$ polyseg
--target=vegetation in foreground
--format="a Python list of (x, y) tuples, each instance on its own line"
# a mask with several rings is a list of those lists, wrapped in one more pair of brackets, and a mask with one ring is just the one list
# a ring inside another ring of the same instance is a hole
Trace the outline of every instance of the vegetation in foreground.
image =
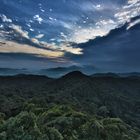
[[(140, 80), (136, 78), (129, 79), (113, 78), (94, 78), (88, 77), (78, 73), (76, 76), (72, 74), (66, 76), (59, 79), (52, 79), (44, 77), (30, 76), (0, 77), (0, 140), (140, 140), (140, 128), (138, 123), (140, 119), (137, 119), (139, 115), (139, 100), (137, 94), (139, 91)], [(127, 85), (129, 85), (129, 91), (126, 90)], [(136, 107), (134, 111), (133, 105)], [(131, 93), (133, 88), (133, 95)], [(126, 110), (127, 107), (130, 110)], [(131, 107), (128, 106), (131, 104)], [(124, 115), (121, 113), (124, 112)], [(110, 85), (108, 88), (108, 84)], [(116, 92), (120, 91), (120, 93)], [(134, 88), (135, 83), (135, 90)]]

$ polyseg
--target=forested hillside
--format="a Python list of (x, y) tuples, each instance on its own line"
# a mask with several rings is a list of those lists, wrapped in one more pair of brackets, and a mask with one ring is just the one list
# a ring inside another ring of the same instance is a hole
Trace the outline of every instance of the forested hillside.
[(140, 77), (126, 77), (122, 78), (118, 76), (101, 76), (97, 77), (87, 76), (80, 72), (76, 71), (68, 74), (58, 79), (52, 79), (44, 76), (26, 75), (8, 76), (0, 77), (0, 140), (140, 140)]

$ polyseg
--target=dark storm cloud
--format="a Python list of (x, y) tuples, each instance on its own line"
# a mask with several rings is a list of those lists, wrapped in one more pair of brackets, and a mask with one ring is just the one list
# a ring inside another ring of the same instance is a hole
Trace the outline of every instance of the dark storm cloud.
[(99, 68), (103, 71), (111, 71), (118, 72), (125, 71), (123, 72), (136, 71), (140, 71), (140, 46), (140, 38), (139, 40), (140, 32), (140, 24), (139, 24), (129, 30), (126, 30), (127, 26), (125, 24), (124, 26), (119, 28), (112, 31), (106, 36), (101, 38), (102, 37), (97, 38), (94, 40), (90, 40), (89, 42), (81, 44), (78, 45), (83, 48), (84, 48), (84, 55), (79, 58), (80, 59), (75, 58), (76, 62), (81, 61), (86, 64), (87, 63), (93, 64)]

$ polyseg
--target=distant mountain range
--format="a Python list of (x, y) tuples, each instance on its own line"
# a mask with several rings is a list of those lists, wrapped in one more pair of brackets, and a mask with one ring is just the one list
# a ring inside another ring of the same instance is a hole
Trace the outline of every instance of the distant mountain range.
[(0, 68), (0, 76), (4, 76), (21, 75), (21, 74), (28, 75), (42, 75), (54, 78), (58, 78), (63, 76), (74, 71), (79, 71), (87, 75), (91, 75), (93, 77), (133, 77), (137, 76), (140, 77), (140, 72), (136, 72), (122, 73), (115, 73), (107, 72), (109, 73), (98, 72), (99, 70), (93, 66), (85, 66), (81, 67), (75, 66), (71, 66), (69, 67), (59, 67), (46, 69), (36, 70), (32, 71), (32, 70), (25, 69), (21, 69), (5, 68)]
[(84, 73), (84, 74), (91, 75), (93, 73), (97, 73), (95, 72), (99, 71), (96, 67), (88, 65), (84, 66), (80, 67), (82, 66), (78, 66), (72, 65), (74, 66), (66, 67), (59, 67), (47, 69), (43, 69), (39, 71), (39, 74), (47, 75), (47, 76), (56, 78), (59, 77), (60, 77), (70, 72), (75, 71), (80, 71)]
[(140, 77), (140, 73), (138, 72), (122, 73), (114, 73), (108, 72), (110, 73), (96, 73), (91, 76), (94, 77), (112, 77), (116, 78), (121, 77)]
[(43, 75), (46, 75), (50, 77), (57, 78), (62, 76), (70, 72), (75, 71), (80, 71), (88, 75), (92, 75), (90, 74), (95, 73), (100, 70), (98, 70), (98, 69), (93, 66), (81, 66), (83, 67), (72, 65), (74, 66), (64, 67), (60, 67), (52, 68), (37, 70), (20, 69), (4, 68), (0, 68), (0, 75), (10, 75), (25, 74)]

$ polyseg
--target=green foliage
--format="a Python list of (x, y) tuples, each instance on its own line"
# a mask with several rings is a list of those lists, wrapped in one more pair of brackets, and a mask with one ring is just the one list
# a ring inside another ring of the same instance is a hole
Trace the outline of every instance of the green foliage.
[[(23, 109), (27, 111), (23, 111), (14, 117), (9, 118), (8, 120), (4, 120), (4, 118), (1, 124), (0, 135), (1, 140), (119, 140), (138, 140), (138, 132), (133, 129), (122, 121), (121, 119), (117, 118), (97, 118), (94, 116), (81, 112), (75, 110), (75, 109), (68, 105), (58, 105), (54, 104), (53, 106), (48, 107), (48, 109), (43, 112), (42, 113), (43, 107), (40, 113), (35, 114), (34, 112), (38, 107), (34, 104), (25, 102), (27, 103), (26, 104)], [(5, 116), (2, 113), (1, 116)]]
[(0, 124), (2, 124), (3, 123), (6, 116), (5, 115), (5, 114), (0, 112)]
[[(140, 140), (140, 131), (138, 122), (139, 120), (139, 115), (134, 112), (139, 112), (139, 102), (136, 102), (137, 98), (133, 97), (133, 102), (129, 97), (126, 97), (124, 91), (131, 94), (131, 90), (127, 91), (129, 81), (127, 84), (123, 84), (121, 80), (117, 81), (112, 80), (107, 82), (103, 80), (101, 81), (97, 79), (93, 82), (92, 79), (88, 79), (84, 77), (79, 79), (77, 78), (67, 78), (63, 77), (62, 79), (56, 80), (56, 83), (51, 81), (50, 83), (40, 80), (37, 83), (32, 80), (27, 80), (22, 79), (24, 83), (16, 82), (18, 78), (13, 80), (8, 88), (2, 81), (0, 87), (0, 140)], [(119, 89), (122, 85), (126, 86), (127, 88)], [(132, 81), (131, 85), (135, 86)], [(120, 85), (119, 86), (116, 89), (116, 85)], [(121, 93), (118, 92), (118, 88), (120, 91)], [(43, 82), (45, 84), (42, 86)], [(126, 110), (129, 108), (131, 110)]]

